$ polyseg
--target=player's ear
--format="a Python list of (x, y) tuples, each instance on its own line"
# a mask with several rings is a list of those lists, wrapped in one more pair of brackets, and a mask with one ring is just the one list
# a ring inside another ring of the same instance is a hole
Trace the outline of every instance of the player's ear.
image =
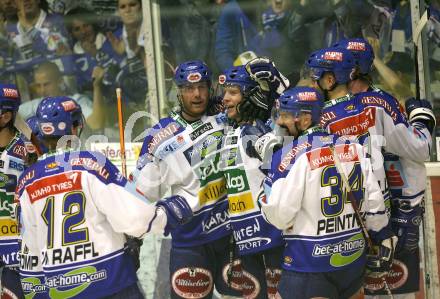
[(11, 111), (6, 111), (8, 112), (1, 113), (0, 118), (0, 123), (1, 127), (2, 127), (9, 123), (12, 119), (13, 115)]

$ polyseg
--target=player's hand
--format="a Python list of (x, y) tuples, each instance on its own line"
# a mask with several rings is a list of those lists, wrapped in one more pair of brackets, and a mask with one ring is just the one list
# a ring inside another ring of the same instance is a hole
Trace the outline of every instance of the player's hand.
[(249, 74), (260, 86), (263, 91), (269, 92), (272, 94), (277, 94), (272, 97), (278, 97), (289, 87), (290, 83), (288, 79), (279, 72), (275, 65), (273, 61), (268, 58), (263, 57), (261, 58), (256, 58), (250, 61), (246, 65), (246, 69)]
[(255, 120), (259, 120), (266, 121), (270, 116), (270, 114), (274, 101), (267, 92), (263, 92), (260, 86), (256, 86), (250, 90), (245, 93), (242, 100), (236, 107), (237, 111), (240, 116), (241, 121), (247, 122), (251, 122)]
[(92, 75), (93, 84), (96, 86), (97, 85), (101, 86), (99, 85), (102, 83), (105, 73), (106, 73), (104, 68), (100, 67), (101, 66), (97, 66), (93, 68)]
[(381, 241), (380, 245), (373, 247), (367, 255), (367, 262), (366, 267), (367, 271), (367, 275), (373, 277), (381, 277), (387, 274), (391, 268), (393, 261), (397, 239), (396, 235)]
[(392, 209), (391, 216), (391, 226), (398, 239), (396, 249), (396, 253), (404, 250), (411, 252), (413, 252), (418, 248), (419, 244), (419, 226), (422, 220), (423, 208), (418, 206), (411, 208), (397, 207)]
[(255, 125), (246, 124), (242, 126), (241, 137), (242, 142), (248, 156), (253, 158), (257, 158), (262, 160), (263, 151), (262, 147), (264, 146), (264, 141), (260, 138), (266, 139), (266, 134), (271, 134), (269, 133), (273, 130), (268, 126), (261, 120), (256, 120)]
[(119, 55), (123, 55), (125, 52), (125, 45), (122, 39), (118, 39), (112, 32), (107, 32), (106, 36), (110, 43), (114, 51)]
[(430, 131), (431, 135), (436, 125), (436, 119), (432, 109), (432, 106), (430, 102), (424, 99), (409, 98), (405, 103), (405, 107), (409, 122), (414, 125), (416, 123), (421, 123)]
[(140, 265), (140, 248), (144, 242), (142, 241), (144, 240), (129, 236), (126, 236), (127, 240), (125, 244), (124, 244), (126, 248), (126, 252), (130, 255), (134, 264), (136, 272), (139, 269)]
[(176, 195), (177, 196), (171, 196), (157, 202), (156, 206), (164, 210), (167, 216), (167, 222), (164, 233), (166, 235), (172, 230), (179, 226), (188, 223), (192, 219), (193, 215), (192, 209), (184, 198), (180, 196)]

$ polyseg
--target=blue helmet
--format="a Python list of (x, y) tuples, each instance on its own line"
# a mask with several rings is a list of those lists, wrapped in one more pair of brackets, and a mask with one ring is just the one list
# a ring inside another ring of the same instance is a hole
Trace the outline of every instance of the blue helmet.
[(58, 97), (48, 97), (43, 99), (37, 108), (36, 116), (42, 136), (60, 136), (72, 134), (72, 126), (83, 126), (83, 117), (81, 108), (76, 101), (71, 98), (64, 96), (60, 96)]
[(365, 75), (371, 72), (373, 63), (375, 57), (372, 46), (363, 38), (353, 38), (349, 39), (344, 39), (340, 41), (333, 45), (333, 47), (337, 47), (346, 49), (350, 51), (354, 57), (355, 61), (359, 68), (361, 74)]
[(337, 84), (344, 84), (348, 82), (353, 79), (353, 75), (355, 70), (355, 61), (353, 56), (350, 51), (342, 48), (330, 47), (322, 49), (316, 51), (311, 54), (308, 59), (307, 64), (310, 69), (312, 79), (318, 80), (322, 77), (325, 72), (332, 72), (335, 76)]
[(40, 150), (44, 153), (48, 151), (47, 147), (46, 147), (42, 141), (42, 139), (43, 135), (42, 135), (39, 127), (37, 118), (36, 116), (32, 116), (26, 120), (26, 122), (31, 129), (32, 132), (38, 140), (39, 142), (38, 147), (39, 145)]
[(16, 86), (17, 85), (11, 84), (0, 84), (0, 110), (17, 111), (18, 111), (21, 101), (20, 95)]
[(187, 61), (182, 63), (176, 68), (174, 76), (174, 80), (177, 86), (182, 86), (188, 84), (200, 82), (206, 82), (210, 83), (211, 81), (212, 73), (208, 67), (203, 61), (199, 60), (193, 60), (191, 61)]
[(242, 66), (235, 66), (228, 69), (221, 75), (219, 77), (219, 84), (226, 86), (239, 86), (242, 94), (250, 90), (258, 85), (257, 82), (252, 79), (246, 70), (245, 66), (241, 65)]
[(280, 97), (277, 101), (276, 106), (279, 111), (285, 111), (291, 113), (295, 116), (297, 116), (302, 112), (306, 112), (312, 114), (312, 123), (318, 123), (320, 119), (321, 112), (323, 105), (323, 98), (321, 94), (315, 89), (310, 87), (294, 87), (289, 89), (282, 93)]
[(38, 121), (36, 116), (32, 116), (26, 120), (26, 122), (30, 128), (32, 132), (37, 138), (41, 138), (42, 136), (41, 132), (39, 128)]

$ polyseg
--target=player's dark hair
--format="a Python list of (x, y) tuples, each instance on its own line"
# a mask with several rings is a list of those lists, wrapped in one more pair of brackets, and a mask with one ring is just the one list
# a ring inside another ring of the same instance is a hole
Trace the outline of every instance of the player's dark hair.
[(101, 20), (100, 16), (99, 16), (92, 11), (88, 9), (82, 7), (78, 7), (69, 11), (64, 17), (64, 21), (69, 33), (71, 33), (73, 28), (73, 22), (74, 20), (78, 20), (87, 24), (89, 24), (93, 26), (95, 33), (96, 33), (101, 30), (98, 24), (99, 24)]

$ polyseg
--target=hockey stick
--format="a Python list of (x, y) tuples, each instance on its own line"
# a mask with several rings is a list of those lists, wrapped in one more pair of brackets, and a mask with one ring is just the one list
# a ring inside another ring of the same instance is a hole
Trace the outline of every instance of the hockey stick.
[[(347, 195), (350, 202), (355, 213), (356, 219), (362, 230), (363, 235), (368, 245), (371, 250), (373, 249), (373, 243), (360, 213), (360, 210), (355, 197), (354, 193), (352, 192), (350, 184), (346, 176), (342, 166), (339, 158), (334, 147), (331, 144), (330, 148), (332, 152), (334, 159), (334, 163), (341, 178), (343, 183), (344, 189), (347, 191)], [(394, 298), (387, 282), (384, 274), (381, 278), (388, 296), (392, 299)]]
[(127, 176), (126, 164), (125, 143), (124, 130), (123, 113), (122, 109), (121, 92), (121, 88), (117, 88), (116, 91), (117, 100), (118, 120), (119, 131), (120, 143), (121, 159), (122, 173), (126, 178)]

